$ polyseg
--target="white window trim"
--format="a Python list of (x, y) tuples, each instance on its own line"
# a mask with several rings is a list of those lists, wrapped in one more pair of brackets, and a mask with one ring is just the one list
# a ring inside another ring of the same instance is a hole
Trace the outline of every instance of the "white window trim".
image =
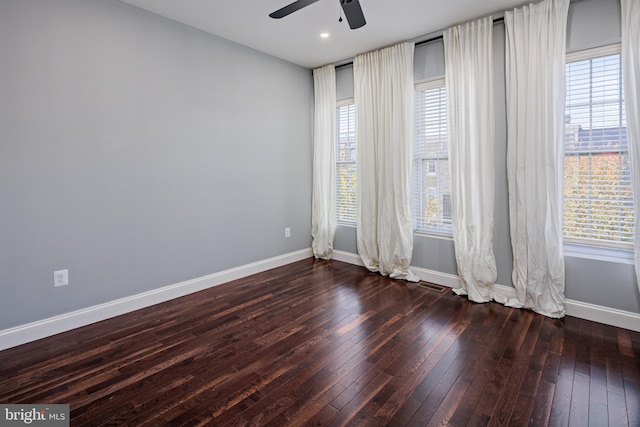
[(423, 229), (414, 229), (412, 234), (430, 237), (439, 237), (445, 239), (453, 239), (453, 234), (451, 230), (451, 232), (435, 230), (436, 229), (431, 229), (427, 230)]
[[(453, 240), (453, 235), (452, 224), (451, 226), (451, 230), (426, 229), (418, 228), (413, 228), (413, 234), (428, 237), (440, 238), (447, 240)], [(433, 78), (414, 84), (414, 90), (417, 92), (428, 90), (438, 89), (446, 87), (446, 81), (444, 76), (443, 76)], [(437, 174), (428, 174), (432, 176)]]
[(348, 98), (346, 99), (337, 101), (336, 104), (336, 108), (345, 107), (343, 106), (354, 105), (355, 103), (355, 102), (354, 98)]
[(433, 89), (438, 89), (445, 86), (446, 82), (444, 77), (439, 77), (431, 79), (415, 84), (415, 90), (416, 92)]
[(608, 56), (622, 53), (621, 52), (621, 43), (614, 44), (588, 49), (571, 52), (566, 54), (566, 63), (575, 62), (592, 59), (598, 57)]
[[(564, 253), (565, 257), (569, 257), (591, 259), (600, 261), (613, 262), (623, 264), (634, 264), (634, 252), (632, 249), (601, 246), (594, 246), (572, 242), (570, 239), (564, 238)], [(600, 57), (613, 55), (621, 53), (621, 43), (614, 44), (567, 53), (566, 58), (566, 64)]]
[(573, 243), (568, 243), (564, 242), (564, 253), (565, 257), (583, 258), (587, 259), (633, 265), (634, 263), (634, 251), (626, 249), (619, 249), (596, 246), (584, 245)]
[[(352, 96), (351, 98), (347, 98), (342, 100), (338, 100), (336, 103), (336, 109), (347, 106), (351, 105), (355, 105), (355, 100)], [(336, 224), (339, 226), (353, 227), (354, 228), (357, 226), (356, 221), (350, 221), (336, 218)], [(338, 125), (336, 122), (336, 126)], [(337, 209), (337, 202), (336, 207)], [(357, 139), (357, 134), (356, 137)]]

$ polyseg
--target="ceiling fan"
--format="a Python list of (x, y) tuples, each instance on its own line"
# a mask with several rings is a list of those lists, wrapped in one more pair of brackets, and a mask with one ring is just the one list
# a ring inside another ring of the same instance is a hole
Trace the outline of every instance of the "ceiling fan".
[[(364, 26), (366, 22), (360, 5), (359, 0), (339, 0), (340, 3), (348, 23), (351, 29), (356, 29)], [(272, 18), (279, 19), (289, 15), (290, 14), (314, 3), (320, 0), (298, 0), (268, 15)], [(340, 16), (340, 22), (343, 20)]]

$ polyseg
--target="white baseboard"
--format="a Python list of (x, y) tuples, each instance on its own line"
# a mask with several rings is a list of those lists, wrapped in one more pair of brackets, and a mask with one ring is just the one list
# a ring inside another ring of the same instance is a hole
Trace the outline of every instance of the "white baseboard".
[(351, 264), (360, 266), (364, 266), (364, 265), (359, 255), (344, 251), (334, 250), (333, 257), (334, 260), (345, 262)]
[(0, 350), (6, 349), (93, 323), (183, 296), (228, 282), (308, 258), (313, 256), (311, 249), (309, 248), (241, 266), (157, 289), (64, 314), (0, 331)]
[[(110, 318), (209, 288), (231, 281), (308, 258), (313, 256), (310, 248), (241, 266), (113, 301), (0, 331), (0, 350), (13, 347)], [(567, 299), (566, 304), (566, 314), (571, 316), (627, 329), (640, 332), (640, 314)], [(458, 276), (417, 267), (411, 267), (421, 280), (453, 288), (460, 287), (460, 280)], [(334, 259), (356, 265), (363, 266), (362, 261), (357, 254), (334, 250)], [(515, 297), (515, 292), (512, 287), (496, 285), (497, 289), (506, 296)]]
[(640, 314), (616, 309), (567, 299), (565, 305), (565, 310), (567, 315), (609, 325), (640, 332)]
[[(635, 331), (640, 332), (640, 314), (582, 302), (568, 299), (565, 302), (565, 309), (566, 315)], [(411, 266), (411, 269), (421, 280), (432, 283), (453, 288), (460, 288), (461, 280), (459, 276)], [(348, 252), (338, 251), (334, 251), (334, 259), (356, 265), (363, 266), (362, 262), (359, 255)], [(496, 291), (508, 298), (515, 298), (515, 290), (513, 287), (501, 285), (495, 285)]]

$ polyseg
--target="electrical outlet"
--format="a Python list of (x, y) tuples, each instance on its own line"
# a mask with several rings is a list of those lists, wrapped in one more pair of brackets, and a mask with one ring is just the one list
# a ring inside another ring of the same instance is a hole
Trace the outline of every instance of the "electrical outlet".
[(69, 283), (68, 273), (68, 269), (64, 269), (64, 270), (55, 271), (54, 274), (54, 287), (58, 287), (68, 285)]
[(290, 227), (286, 227), (285, 230), (285, 238), (289, 238), (291, 235), (291, 231)]

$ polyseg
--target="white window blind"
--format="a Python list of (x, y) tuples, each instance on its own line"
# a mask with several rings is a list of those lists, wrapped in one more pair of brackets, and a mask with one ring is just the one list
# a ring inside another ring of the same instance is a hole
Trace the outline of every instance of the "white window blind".
[(338, 222), (347, 223), (356, 223), (357, 203), (356, 149), (356, 138), (355, 105), (352, 100), (339, 102), (337, 107), (336, 134), (336, 218)]
[(444, 78), (417, 85), (414, 101), (414, 126), (412, 204), (415, 231), (433, 234), (452, 235), (451, 214), (450, 180), (447, 136), (446, 107), (446, 92)]
[(634, 218), (622, 83), (621, 58), (618, 45), (568, 55), (566, 69), (566, 93), (564, 179), (564, 237), (567, 242), (599, 246), (632, 248)]

